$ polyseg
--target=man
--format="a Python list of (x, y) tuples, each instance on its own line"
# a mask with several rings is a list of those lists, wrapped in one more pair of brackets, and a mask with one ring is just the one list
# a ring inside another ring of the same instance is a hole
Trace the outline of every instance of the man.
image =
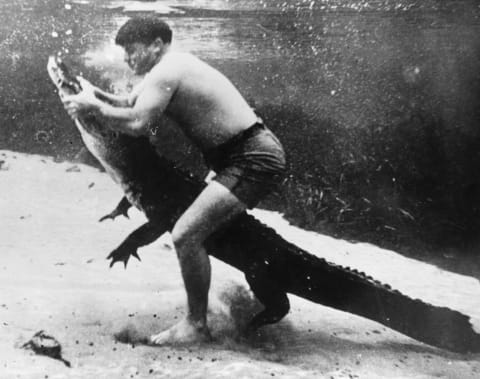
[(155, 17), (135, 17), (126, 22), (120, 29), (116, 37), (116, 43), (124, 48), (126, 62), (135, 73), (144, 77), (128, 96), (108, 94), (81, 78), (82, 93), (64, 98), (65, 108), (74, 119), (83, 112), (91, 112), (107, 120), (108, 127), (120, 132), (135, 136), (152, 133), (161, 117), (167, 117), (174, 121), (201, 150), (207, 163), (217, 173), (203, 191), (178, 220), (171, 232), (173, 241), (178, 257), (187, 294), (188, 308), (186, 318), (170, 328), (151, 337), (151, 342), (155, 344), (202, 341), (209, 338), (206, 316), (211, 275), (209, 258), (202, 245), (208, 236), (247, 208), (253, 207), (279, 184), (285, 169), (285, 156), (282, 146), (272, 132), (266, 128), (231, 82), (218, 71), (191, 54), (171, 51), (172, 32), (166, 23)]

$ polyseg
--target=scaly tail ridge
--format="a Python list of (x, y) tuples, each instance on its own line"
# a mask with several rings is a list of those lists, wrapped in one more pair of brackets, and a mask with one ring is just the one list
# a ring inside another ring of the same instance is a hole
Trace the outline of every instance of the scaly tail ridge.
[[(371, 319), (413, 338), (431, 345), (462, 353), (469, 352), (480, 352), (480, 335), (474, 330), (469, 317), (457, 311), (429, 304), (417, 299), (413, 299), (359, 271), (331, 263), (322, 258), (317, 257), (286, 241), (272, 229), (253, 218), (243, 222), (245, 228), (244, 241), (253, 235), (253, 230), (263, 238), (256, 240), (257, 261), (261, 259), (266, 262), (265, 269), (269, 276), (282, 285), (282, 291), (294, 294), (320, 304)], [(264, 252), (259, 256), (258, 251)]]

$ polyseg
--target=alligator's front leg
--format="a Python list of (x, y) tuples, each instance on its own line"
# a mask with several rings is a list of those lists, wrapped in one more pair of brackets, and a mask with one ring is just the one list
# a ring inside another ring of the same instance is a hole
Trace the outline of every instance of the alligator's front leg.
[(138, 248), (152, 243), (168, 230), (168, 226), (166, 223), (155, 221), (149, 221), (138, 228), (134, 231), (114, 250), (108, 255), (107, 259), (111, 259), (110, 266), (111, 267), (117, 262), (123, 262), (125, 267), (126, 268), (130, 255), (140, 260), (140, 258), (137, 252)]
[(128, 199), (124, 196), (120, 201), (114, 210), (108, 214), (104, 216), (99, 219), (99, 223), (107, 219), (111, 219), (113, 220), (118, 216), (122, 215), (127, 218), (129, 218), (128, 213), (129, 208), (132, 206)]

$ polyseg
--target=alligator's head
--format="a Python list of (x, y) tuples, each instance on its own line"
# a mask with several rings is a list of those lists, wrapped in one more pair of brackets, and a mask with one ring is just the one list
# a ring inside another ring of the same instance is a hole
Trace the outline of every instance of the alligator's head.
[[(81, 117), (74, 120), (75, 124), (81, 133), (83, 141), (91, 153), (100, 160), (107, 155), (109, 143), (115, 139), (115, 134), (106, 128), (99, 124), (95, 117)], [(48, 74), (58, 90), (60, 97), (77, 94), (82, 90), (80, 83), (74, 76), (70, 74), (68, 69), (59, 56), (51, 55), (48, 60), (47, 67)]]
[(47, 70), (51, 79), (55, 84), (59, 90), (63, 92), (63, 94), (75, 94), (81, 92), (81, 87), (77, 79), (72, 76), (68, 71), (65, 65), (59, 57), (53, 55), (49, 57), (47, 65)]

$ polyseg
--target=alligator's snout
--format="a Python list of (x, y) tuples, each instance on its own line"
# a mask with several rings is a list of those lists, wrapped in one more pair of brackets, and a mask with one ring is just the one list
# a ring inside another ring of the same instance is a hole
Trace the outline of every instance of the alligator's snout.
[(48, 59), (47, 66), (47, 70), (51, 79), (60, 91), (61, 88), (65, 93), (63, 94), (69, 94), (76, 93), (80, 92), (81, 88), (78, 82), (74, 77), (70, 75), (67, 69), (59, 56), (51, 55)]
[(50, 56), (48, 60), (47, 67), (48, 72), (50, 76), (58, 87), (60, 87), (62, 83), (62, 79), (60, 75), (59, 74), (59, 70), (56, 57), (54, 56)]

